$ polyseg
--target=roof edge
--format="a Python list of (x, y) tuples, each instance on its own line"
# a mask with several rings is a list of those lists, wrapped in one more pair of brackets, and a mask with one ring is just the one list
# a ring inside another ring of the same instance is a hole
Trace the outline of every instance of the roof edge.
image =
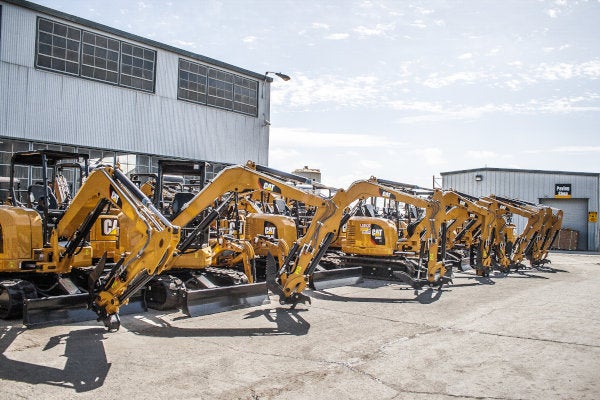
[(591, 176), (600, 177), (600, 173), (585, 172), (561, 171), (540, 170), (530, 169), (522, 169), (500, 168), (482, 167), (484, 168), (479, 168), (459, 170), (454, 171), (440, 172), (440, 176), (473, 172), (513, 172), (528, 173), (557, 174), (570, 175)]

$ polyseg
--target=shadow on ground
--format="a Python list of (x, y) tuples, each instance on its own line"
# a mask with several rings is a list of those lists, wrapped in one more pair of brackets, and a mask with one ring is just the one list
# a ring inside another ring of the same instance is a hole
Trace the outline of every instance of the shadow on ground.
[(0, 380), (5, 381), (23, 382), (30, 384), (43, 384), (72, 389), (76, 392), (87, 392), (98, 388), (102, 386), (112, 365), (108, 362), (102, 341), (104, 337), (105, 330), (101, 328), (95, 328), (73, 331), (67, 334), (51, 337), (46, 345), (41, 351), (44, 352), (58, 345), (64, 340), (65, 352), (61, 357), (66, 357), (66, 363), (63, 369), (45, 366), (11, 359), (6, 354), (9, 347), (24, 330), (23, 328), (5, 327), (0, 329)]
[(299, 336), (306, 335), (310, 328), (310, 324), (300, 315), (307, 309), (291, 309), (280, 307), (275, 309), (262, 309), (250, 311), (244, 315), (244, 319), (253, 319), (263, 317), (268, 321), (273, 323), (277, 326), (269, 327), (245, 328), (187, 328), (174, 326), (164, 319), (154, 315), (145, 314), (138, 319), (140, 321), (131, 324), (121, 323), (130, 331), (136, 334), (147, 336), (172, 338), (181, 337), (234, 337), (263, 336), (273, 336), (286, 335)]

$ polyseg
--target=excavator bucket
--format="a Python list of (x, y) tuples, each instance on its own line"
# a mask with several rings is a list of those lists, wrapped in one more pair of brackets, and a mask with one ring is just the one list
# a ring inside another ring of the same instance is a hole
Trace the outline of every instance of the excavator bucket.
[(335, 287), (355, 285), (363, 281), (362, 267), (351, 267), (347, 268), (341, 268), (326, 270), (325, 269), (316, 271), (311, 275), (310, 282), (310, 287), (315, 290), (323, 290)]
[[(89, 308), (90, 300), (90, 295), (87, 293), (74, 294), (48, 297), (33, 299), (25, 299), (23, 309), (23, 323), (28, 328), (35, 328), (53, 325), (60, 325), (79, 322), (97, 320), (97, 314)], [(138, 314), (147, 310), (144, 299), (143, 293), (139, 293), (130, 298), (128, 304), (120, 308), (120, 315), (134, 314)]]
[(261, 283), (243, 284), (231, 286), (191, 290), (181, 290), (181, 304), (183, 313), (191, 317), (196, 316), (212, 314), (242, 308), (258, 306), (269, 303), (267, 287), (266, 283)]
[[(105, 251), (100, 260), (90, 273), (88, 277), (88, 293), (73, 293), (79, 291), (70, 279), (62, 277), (58, 277), (60, 285), (66, 288), (70, 288), (72, 294), (60, 295), (48, 297), (25, 299), (23, 306), (23, 323), (28, 328), (34, 328), (52, 325), (59, 325), (85, 321), (98, 320), (98, 316), (94, 311), (89, 308), (93, 301), (93, 296), (89, 293), (94, 293), (96, 285), (100, 277), (106, 266), (107, 253)], [(120, 314), (122, 315), (142, 313), (147, 310), (143, 289), (139, 293), (131, 297), (128, 303), (120, 308)]]

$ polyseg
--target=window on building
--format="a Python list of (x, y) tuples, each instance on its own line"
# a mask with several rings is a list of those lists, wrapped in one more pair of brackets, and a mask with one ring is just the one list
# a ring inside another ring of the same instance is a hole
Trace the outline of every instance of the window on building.
[(38, 20), (36, 59), (36, 66), (40, 68), (47, 69), (69, 74), (79, 75), (79, 54), (81, 42), (81, 30), (56, 22), (40, 18)]
[(234, 97), (234, 111), (251, 115), (257, 115), (257, 104), (258, 82), (253, 80), (238, 76), (235, 76)]
[(114, 84), (118, 84), (119, 77), (118, 74), (119, 70), (118, 66), (119, 60), (119, 48), (120, 44), (118, 40), (110, 38), (90, 32), (83, 31), (83, 47), (81, 65), (81, 76), (107, 82)]
[(233, 82), (234, 78), (232, 74), (212, 68), (208, 72), (208, 89), (207, 104), (217, 107), (231, 110), (233, 105)]
[(38, 25), (36, 45), (36, 67), (43, 69), (80, 76), (86, 78), (149, 92), (154, 92), (154, 86), (156, 62), (156, 51), (95, 33), (83, 30), (64, 24), (38, 17)]
[(187, 60), (179, 59), (178, 99), (225, 109), (257, 117), (258, 85), (257, 81)]
[(1, 46), (2, 48), (1, 44), (2, 42), (1, 38), (2, 26), (2, 6), (0, 3), (0, 53), (1, 51)]
[(206, 104), (206, 82), (208, 69), (204, 66), (199, 64), (187, 61), (183, 59), (179, 59), (179, 75), (178, 98), (202, 104)]
[(142, 47), (123, 42), (122, 41), (121, 46), (122, 59), (121, 60), (121, 85), (150, 92), (154, 91), (154, 74), (155, 68), (156, 52)]

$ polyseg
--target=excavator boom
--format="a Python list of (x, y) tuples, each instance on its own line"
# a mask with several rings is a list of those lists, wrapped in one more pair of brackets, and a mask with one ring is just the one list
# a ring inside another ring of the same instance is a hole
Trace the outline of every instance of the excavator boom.
[[(119, 240), (123, 253), (120, 259), (107, 274), (103, 274), (105, 256), (96, 267), (78, 271), (88, 276), (87, 292), (74, 293), (67, 295), (25, 300), (24, 318), (28, 326), (61, 322), (82, 313), (75, 311), (71, 313), (67, 311), (88, 307), (110, 329), (118, 329), (119, 324), (118, 315), (121, 306), (128, 304), (130, 298), (147, 283), (150, 278), (163, 270), (171, 258), (179, 239), (179, 229), (174, 226), (157, 211), (149, 200), (123, 173), (111, 167), (101, 167), (91, 173), (61, 218), (50, 238), (50, 242), (54, 258), (59, 260), (59, 268), (65, 269), (71, 264), (76, 248), (80, 246), (98, 215), (98, 210), (108, 204), (119, 209), (120, 229)], [(53, 317), (52, 310), (57, 310)], [(59, 246), (59, 242), (67, 244)]]

